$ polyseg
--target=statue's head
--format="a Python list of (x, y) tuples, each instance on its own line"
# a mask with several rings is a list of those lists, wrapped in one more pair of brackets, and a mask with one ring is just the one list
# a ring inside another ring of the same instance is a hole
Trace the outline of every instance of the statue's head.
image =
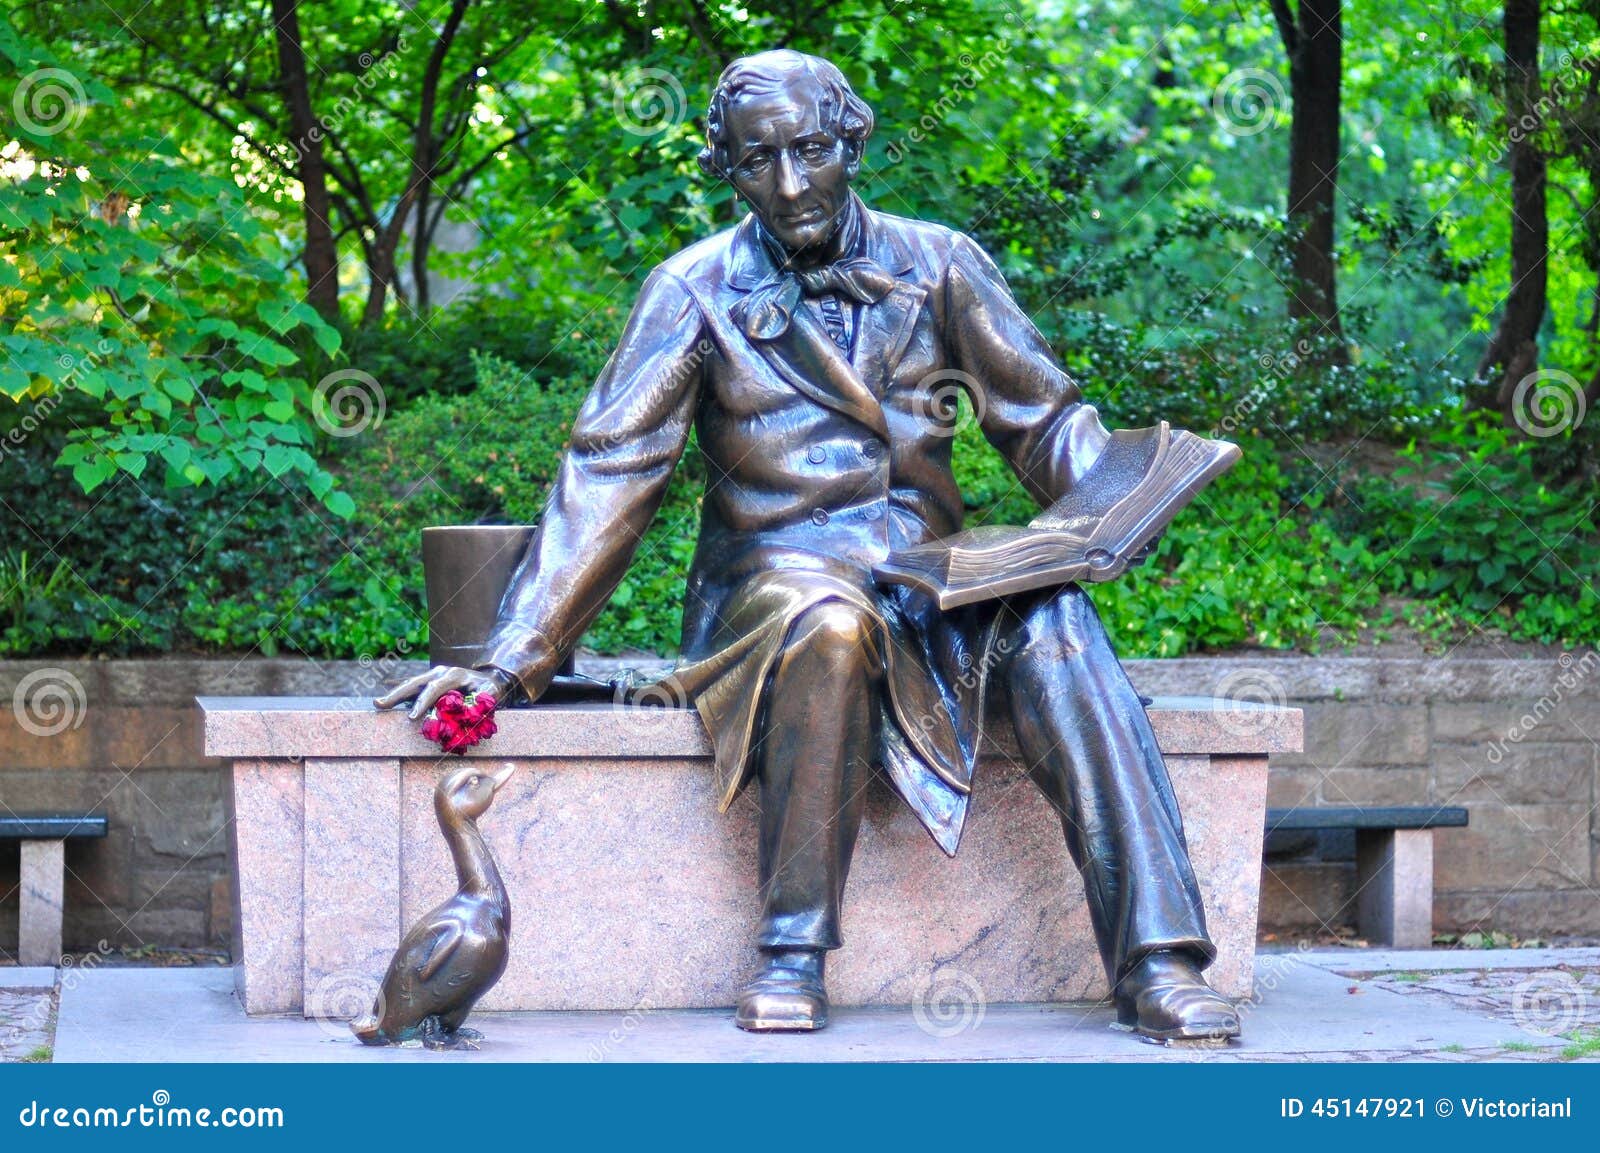
[(747, 202), (767, 232), (794, 253), (825, 243), (837, 226), (849, 202), (849, 183), (858, 173), (865, 143), (875, 125), (872, 110), (856, 95), (839, 69), (824, 59), (789, 50), (777, 50), (737, 59), (722, 72), (707, 111), (707, 144), (698, 157), (703, 171), (727, 179)]

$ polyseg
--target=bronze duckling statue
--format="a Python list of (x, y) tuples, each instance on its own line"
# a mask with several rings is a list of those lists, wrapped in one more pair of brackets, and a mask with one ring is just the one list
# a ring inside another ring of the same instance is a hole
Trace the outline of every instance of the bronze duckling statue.
[(489, 810), (495, 795), (515, 771), (513, 764), (494, 774), (468, 764), (449, 773), (435, 789), (435, 807), (442, 832), (452, 852), (459, 883), (458, 892), (418, 921), (405, 937), (391, 961), (371, 1013), (350, 1023), (353, 1034), (366, 1045), (395, 1045), (419, 1038), (427, 1049), (476, 1048), (482, 1034), (461, 1026), (476, 1003), (499, 980), (507, 966), (511, 910), (505, 887), (476, 823)]

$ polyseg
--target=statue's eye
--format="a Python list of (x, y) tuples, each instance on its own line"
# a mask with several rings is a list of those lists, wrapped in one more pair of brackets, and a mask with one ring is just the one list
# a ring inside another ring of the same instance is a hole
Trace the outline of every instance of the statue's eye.
[(475, 775), (470, 778), (469, 784), (472, 786), (477, 786), (480, 782), (480, 776)]
[(801, 158), (809, 162), (814, 162), (822, 159), (827, 155), (828, 149), (819, 142), (811, 141), (800, 145), (799, 152)]

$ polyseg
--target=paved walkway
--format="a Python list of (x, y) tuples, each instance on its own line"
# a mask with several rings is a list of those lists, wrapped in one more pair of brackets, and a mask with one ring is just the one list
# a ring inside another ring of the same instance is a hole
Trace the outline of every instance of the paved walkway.
[(55, 1025), (57, 972), (52, 968), (28, 968), (0, 967), (0, 1062), (36, 1061), (49, 1060)]
[(59, 1020), (52, 1029), (32, 1025), (50, 994), (18, 990), (0, 968), (0, 1022), (25, 1021), (3, 1052), (12, 1061), (50, 1044), (56, 1061), (679, 1061), (1023, 1060), (1028, 1061), (1375, 1061), (1600, 1060), (1600, 949), (1411, 952), (1344, 950), (1263, 953), (1257, 958), (1256, 995), (1244, 1008), (1244, 1041), (1226, 1048), (1154, 1045), (1113, 1028), (1111, 1008), (1100, 1005), (967, 1005), (945, 1017), (908, 1008), (837, 1009), (833, 1027), (815, 1036), (756, 1037), (734, 1030), (726, 1010), (486, 1014), (472, 1022), (487, 1035), (481, 1051), (437, 1054), (415, 1049), (371, 1050), (358, 1046), (340, 1023), (244, 1016), (233, 994), (231, 970), (112, 967), (74, 971), (59, 989)]

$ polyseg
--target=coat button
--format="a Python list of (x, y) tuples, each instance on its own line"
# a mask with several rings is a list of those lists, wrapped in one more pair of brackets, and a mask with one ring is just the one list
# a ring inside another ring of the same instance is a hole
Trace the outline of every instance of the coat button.
[(827, 524), (829, 519), (829, 514), (824, 510), (819, 508), (812, 511), (811, 518), (812, 522), (818, 526), (823, 526)]
[(812, 446), (808, 453), (808, 459), (811, 464), (818, 465), (823, 464), (826, 459), (826, 451), (820, 446)]
[(870, 459), (875, 459), (879, 456), (881, 449), (880, 442), (876, 439), (867, 439), (862, 446), (862, 452), (864, 456)]

